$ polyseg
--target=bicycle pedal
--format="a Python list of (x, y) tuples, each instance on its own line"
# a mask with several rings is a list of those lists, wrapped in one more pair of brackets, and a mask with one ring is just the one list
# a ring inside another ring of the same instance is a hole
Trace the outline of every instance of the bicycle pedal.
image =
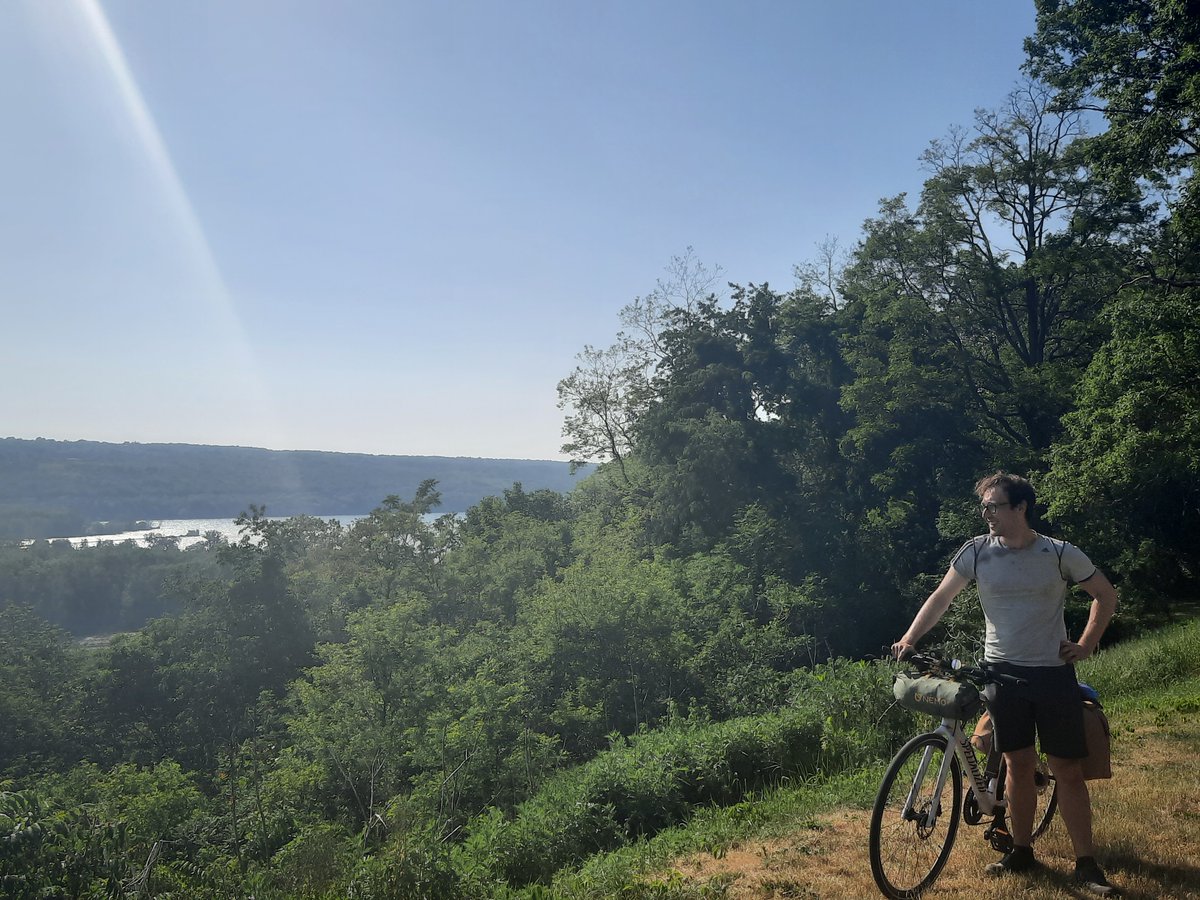
[(984, 831), (984, 837), (996, 851), (1003, 853), (1011, 852), (1014, 846), (1012, 835), (1003, 819), (998, 819)]

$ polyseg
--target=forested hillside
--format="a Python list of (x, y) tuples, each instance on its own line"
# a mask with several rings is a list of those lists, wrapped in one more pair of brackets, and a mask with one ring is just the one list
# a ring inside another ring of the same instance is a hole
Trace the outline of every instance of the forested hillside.
[[(1200, 138), (1199, 20), (1168, 0), (1103, 4), (1042, 2), (1027, 75), (1009, 99), (929, 147), (921, 196), (885, 199), (850, 252), (798, 264), (796, 289), (721, 284), (690, 254), (675, 260), (669, 277), (625, 309), (612, 347), (586, 348), (559, 386), (569, 454), (600, 467), (568, 493), (514, 484), (450, 517), (435, 478), (373, 498), (371, 514), (347, 527), (304, 517), (272, 522), (251, 510), (240, 543), (211, 540), (190, 550), (46, 547), (6, 550), (0, 593), (0, 846), (0, 875), (10, 896), (360, 897), (375, 898), (546, 896), (557, 871), (784, 780), (817, 780), (884, 756), (912, 722), (889, 704), (887, 667), (859, 661), (899, 635), (964, 538), (981, 530), (971, 484), (997, 467), (1029, 474), (1047, 508), (1043, 527), (1073, 539), (1117, 581), (1123, 601), (1109, 644), (1194, 609), (1200, 559), (1200, 201), (1191, 175)], [(165, 615), (97, 650), (84, 650), (60, 630), (64, 584), (106, 583), (104, 603), (154, 605), (136, 579), (156, 584)], [(981, 627), (966, 596), (933, 638), (971, 656)], [(1084, 110), (1100, 110), (1104, 130), (1085, 135)], [(1075, 597), (1067, 613), (1075, 630), (1088, 607)], [(645, 897), (671, 896), (669, 884), (643, 884)]]
[(42, 537), (83, 533), (83, 527), (93, 521), (178, 518), (234, 517), (253, 504), (267, 509), (274, 517), (306, 514), (343, 515), (366, 513), (390, 493), (411, 496), (423, 480), (436, 479), (442, 486), (443, 511), (462, 512), (485, 496), (494, 495), (517, 481), (532, 489), (570, 490), (576, 481), (568, 464), (553, 461), (394, 456), (176, 444), (113, 444), (90, 441), (25, 440), (0, 438), (0, 537)]

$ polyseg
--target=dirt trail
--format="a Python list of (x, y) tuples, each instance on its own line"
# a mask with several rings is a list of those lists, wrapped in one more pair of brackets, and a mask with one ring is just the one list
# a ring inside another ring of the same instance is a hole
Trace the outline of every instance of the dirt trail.
[[(1098, 856), (1125, 898), (1200, 898), (1200, 723), (1193, 714), (1190, 722), (1172, 721), (1169, 728), (1147, 725), (1115, 735), (1112, 781), (1091, 782)], [(841, 810), (819, 818), (813, 826), (776, 840), (744, 842), (719, 856), (695, 855), (677, 860), (673, 868), (687, 885), (709, 887), (714, 895), (737, 900), (765, 900), (769, 898), (867, 899), (882, 896), (872, 881), (866, 849), (869, 811)], [(1042, 865), (1036, 874), (993, 879), (981, 874), (984, 866), (998, 857), (982, 840), (982, 827), (961, 826), (948, 865), (926, 898), (988, 900), (1019, 896), (1036, 900), (1088, 897), (1070, 884), (1074, 856), (1060, 817), (1035, 847)]]

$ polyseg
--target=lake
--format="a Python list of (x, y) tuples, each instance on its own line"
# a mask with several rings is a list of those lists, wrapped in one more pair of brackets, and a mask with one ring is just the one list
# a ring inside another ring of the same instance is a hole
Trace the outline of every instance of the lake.
[[(206, 518), (199, 519), (150, 520), (152, 528), (106, 535), (70, 536), (53, 540), (66, 540), (76, 547), (106, 542), (113, 543), (131, 541), (144, 546), (148, 535), (179, 537), (178, 546), (182, 549), (203, 541), (206, 532), (217, 531), (231, 544), (240, 538), (239, 528), (234, 518)], [(349, 526), (362, 515), (320, 515), (313, 517), (326, 520), (336, 520), (344, 526)], [(267, 517), (273, 521), (283, 521), (287, 517)]]

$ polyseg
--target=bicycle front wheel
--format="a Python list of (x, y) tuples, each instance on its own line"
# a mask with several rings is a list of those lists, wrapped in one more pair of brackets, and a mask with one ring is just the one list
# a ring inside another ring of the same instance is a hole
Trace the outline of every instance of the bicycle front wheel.
[[(870, 828), (869, 852), (873, 876), (884, 895), (895, 900), (909, 900), (920, 896), (937, 878), (949, 857), (955, 838), (962, 806), (962, 775), (954, 750), (942, 735), (928, 733), (912, 738), (893, 758), (884, 776), (873, 809)], [(949, 773), (939, 792), (937, 786), (940, 771), (947, 754), (950, 758)]]

